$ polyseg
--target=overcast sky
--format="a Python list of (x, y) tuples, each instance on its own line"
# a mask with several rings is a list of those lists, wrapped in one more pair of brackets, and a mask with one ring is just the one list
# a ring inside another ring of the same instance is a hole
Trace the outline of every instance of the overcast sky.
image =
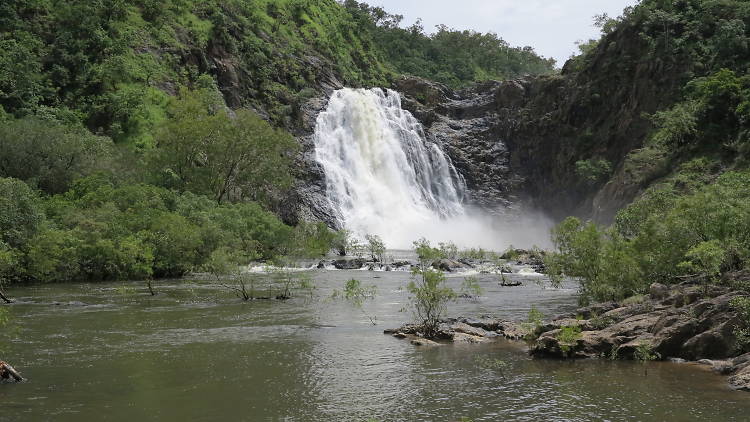
[(577, 50), (575, 41), (598, 38), (599, 30), (593, 26), (593, 16), (604, 12), (613, 17), (620, 16), (623, 9), (638, 2), (637, 0), (370, 0), (369, 4), (382, 7), (390, 13), (404, 15), (404, 25), (410, 25), (418, 18), (422, 18), (425, 29), (433, 33), (435, 25), (442, 24), (458, 29), (470, 29), (482, 32), (494, 32), (514, 46), (532, 46), (540, 55), (556, 58), (559, 68)]

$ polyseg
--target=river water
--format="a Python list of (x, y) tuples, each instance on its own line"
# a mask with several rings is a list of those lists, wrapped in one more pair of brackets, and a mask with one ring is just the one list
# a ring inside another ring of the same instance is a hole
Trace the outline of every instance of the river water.
[[(318, 288), (312, 298), (300, 292), (288, 302), (243, 302), (209, 281), (176, 281), (156, 283), (157, 297), (148, 296), (141, 284), (104, 283), (31, 286), (11, 290), (18, 303), (10, 306), (14, 324), (4, 332), (2, 359), (8, 360), (30, 380), (24, 384), (0, 384), (0, 420), (7, 421), (261, 421), (457, 421), (462, 420), (491, 421), (745, 421), (750, 413), (750, 394), (730, 391), (724, 378), (694, 366), (665, 363), (640, 364), (632, 362), (534, 360), (526, 354), (524, 345), (503, 340), (481, 345), (450, 345), (422, 349), (381, 333), (410, 319), (404, 288), (409, 279), (409, 273), (317, 270), (311, 272)], [(478, 301), (462, 300), (450, 306), (451, 315), (524, 318), (532, 303), (547, 316), (574, 308), (576, 294), (572, 288), (552, 289), (537, 284), (538, 277), (511, 277), (525, 282), (521, 287), (501, 287), (491, 276), (480, 276), (485, 292)], [(351, 276), (377, 287), (377, 297), (360, 310), (345, 302), (326, 299)], [(486, 363), (504, 361), (504, 370)], [(462, 278), (448, 278), (457, 289)], [(365, 314), (375, 317), (378, 325), (373, 326)]]

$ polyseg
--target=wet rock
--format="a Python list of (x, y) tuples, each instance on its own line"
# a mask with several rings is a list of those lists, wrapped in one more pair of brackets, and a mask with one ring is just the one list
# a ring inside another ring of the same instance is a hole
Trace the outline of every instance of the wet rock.
[(513, 322), (505, 322), (498, 328), (497, 333), (507, 339), (512, 340), (523, 340), (528, 334), (527, 330), (523, 328), (520, 324)]
[(335, 268), (342, 270), (352, 270), (361, 269), (366, 263), (365, 259), (359, 258), (353, 259), (345, 259), (335, 260), (332, 262)]
[(484, 337), (479, 336), (460, 332), (456, 332), (453, 336), (452, 341), (459, 344), (463, 343), (464, 344), (475, 344), (485, 342), (487, 339)]
[(441, 259), (432, 263), (432, 267), (439, 270), (447, 272), (451, 272), (455, 271), (469, 268), (469, 266), (458, 261), (449, 259)]
[(412, 264), (408, 261), (395, 261), (391, 263), (391, 266), (395, 268), (399, 268), (409, 266)]
[(410, 341), (410, 343), (416, 346), (428, 346), (432, 347), (441, 345), (441, 344), (432, 340), (427, 339), (423, 338), (415, 338)]
[[(642, 303), (629, 306), (618, 306), (612, 302), (580, 309), (575, 313), (590, 320), (577, 320), (569, 318), (560, 318), (544, 325), (536, 342), (532, 345), (531, 353), (538, 356), (572, 357), (590, 357), (616, 354), (620, 358), (631, 358), (638, 347), (645, 344), (664, 359), (673, 357), (695, 361), (703, 359), (714, 361), (725, 360), (737, 354), (735, 345), (734, 328), (740, 323), (730, 304), (731, 299), (739, 294), (723, 288), (710, 292), (706, 298), (697, 294), (700, 290), (695, 286), (652, 286), (653, 293)], [(557, 337), (561, 327), (577, 324), (581, 329), (581, 335), (568, 353), (564, 352)], [(739, 370), (738, 365), (750, 365), (750, 355), (741, 362), (720, 367), (722, 372), (727, 372)]]
[(730, 377), (728, 381), (730, 386), (735, 389), (740, 390), (746, 391), (750, 391), (750, 367), (745, 367), (745, 368), (735, 373)]
[(483, 328), (477, 327), (472, 326), (462, 322), (454, 324), (450, 327), (455, 333), (459, 333), (466, 334), (479, 337), (489, 337), (489, 332)]
[(467, 325), (480, 328), (486, 331), (496, 331), (502, 327), (503, 327), (503, 321), (495, 319), (489, 318), (476, 319), (472, 318), (463, 318), (458, 320)]

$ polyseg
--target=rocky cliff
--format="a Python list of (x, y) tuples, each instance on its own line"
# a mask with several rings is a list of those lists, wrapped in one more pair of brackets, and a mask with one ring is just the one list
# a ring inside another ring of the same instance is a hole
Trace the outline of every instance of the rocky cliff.
[[(528, 77), (502, 82), (487, 82), (462, 91), (453, 91), (436, 84), (413, 78), (403, 78), (395, 84), (409, 100), (403, 102), (426, 126), (429, 136), (441, 143), (467, 179), (474, 201), (485, 206), (522, 202), (545, 211), (556, 220), (572, 214), (610, 224), (618, 210), (627, 205), (654, 182), (676, 170), (681, 160), (690, 159), (692, 153), (672, 152), (677, 158), (652, 172), (647, 179), (631, 177), (627, 165), (628, 155), (645, 146), (654, 131), (651, 116), (681, 100), (690, 80), (711, 74), (721, 68), (743, 69), (745, 56), (724, 47), (728, 41), (722, 41), (729, 20), (743, 16), (739, 2), (719, 7), (711, 2), (691, 1), (673, 5), (648, 0), (625, 13), (624, 17), (610, 23), (601, 39), (592, 43), (585, 53), (568, 61), (558, 75)], [(588, 160), (607, 163), (608, 171), (592, 182), (577, 172), (577, 164)], [(733, 39), (742, 40), (747, 35), (738, 33)]]

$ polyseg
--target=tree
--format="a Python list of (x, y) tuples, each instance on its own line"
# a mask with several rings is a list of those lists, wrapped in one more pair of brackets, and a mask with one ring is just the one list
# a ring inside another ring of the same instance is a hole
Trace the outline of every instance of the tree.
[(6, 284), (17, 272), (16, 267), (20, 266), (19, 259), (20, 253), (16, 250), (9, 248), (4, 242), (0, 241), (0, 300), (11, 304), (11, 300), (5, 295), (4, 288)]
[(41, 209), (41, 201), (35, 192), (26, 184), (20, 180), (8, 178), (0, 178), (0, 243), (4, 244), (11, 248), (21, 248), (27, 245), (38, 230), (44, 219), (44, 215)]
[(431, 264), (437, 258), (441, 256), (441, 252), (437, 249), (431, 247), (425, 238), (414, 242), (414, 247), (418, 257), (418, 264), (412, 271), (412, 279), (407, 286), (408, 292), (412, 295), (411, 302), (415, 315), (423, 331), (423, 335), (427, 338), (437, 337), (440, 320), (447, 310), (447, 304), (456, 298), (456, 293), (450, 288), (445, 285), (445, 277), (443, 272), (432, 268)]
[(377, 286), (363, 286), (360, 280), (350, 279), (345, 284), (343, 291), (335, 290), (330, 298), (334, 299), (343, 298), (357, 308), (361, 310), (371, 323), (372, 325), (376, 325), (375, 319), (377, 318), (367, 314), (363, 307), (365, 301), (374, 299), (377, 290)]
[(156, 135), (157, 148), (152, 152), (152, 170), (165, 186), (211, 196), (218, 202), (236, 202), (244, 200), (269, 201), (277, 192), (290, 186), (292, 181), (289, 166), (297, 145), (291, 135), (280, 129), (276, 129), (250, 110), (238, 110), (232, 114), (220, 104), (213, 92), (207, 88), (194, 91), (183, 89), (169, 107), (170, 118), (161, 126)]
[(82, 127), (74, 127), (33, 117), (0, 123), (0, 161), (0, 177), (14, 177), (36, 186), (47, 193), (53, 194), (66, 192), (76, 178), (84, 176), (98, 168), (103, 168), (111, 155), (112, 143), (108, 138), (95, 136)]
[(366, 247), (370, 255), (372, 261), (384, 263), (385, 259), (386, 246), (382, 240), (378, 235), (368, 235), (364, 236), (367, 243)]

